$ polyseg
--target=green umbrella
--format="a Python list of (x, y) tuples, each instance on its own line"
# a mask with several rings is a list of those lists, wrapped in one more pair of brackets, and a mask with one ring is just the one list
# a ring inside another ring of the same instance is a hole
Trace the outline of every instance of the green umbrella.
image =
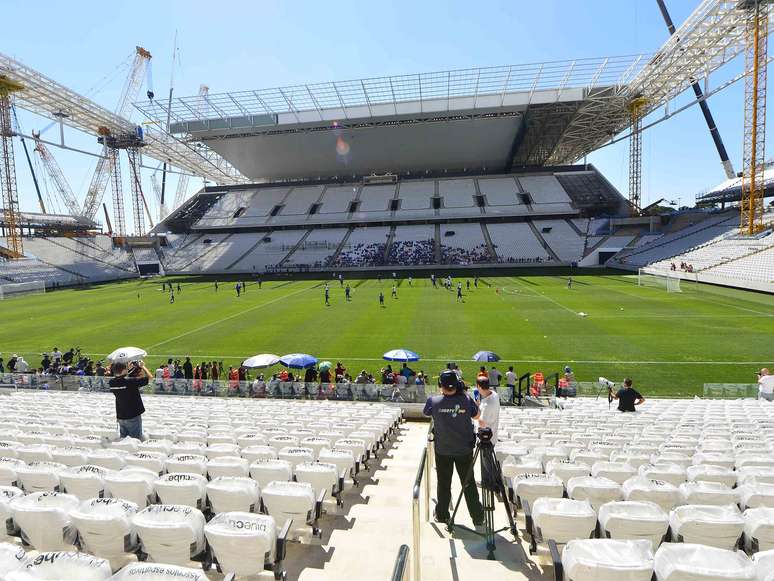
[(333, 364), (329, 361), (322, 361), (324, 362), (320, 362), (318, 366), (320, 370), (327, 370), (333, 367)]

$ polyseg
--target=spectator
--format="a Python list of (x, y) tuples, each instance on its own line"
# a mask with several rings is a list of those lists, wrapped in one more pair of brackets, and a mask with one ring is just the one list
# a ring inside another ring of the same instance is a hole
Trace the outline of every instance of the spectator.
[(489, 372), (489, 383), (492, 388), (497, 388), (499, 386), (501, 375), (499, 371), (495, 366), (492, 366)]
[(5, 368), (4, 361), (2, 357), (0, 357), (0, 373), (5, 373)]
[(52, 358), (54, 363), (58, 366), (62, 359), (62, 354), (58, 349), (58, 347), (54, 347), (53, 351), (52, 352)]
[(9, 373), (15, 373), (18, 359), (18, 356), (14, 353), (11, 358), (8, 361), (7, 365)]
[(65, 363), (69, 365), (72, 364), (75, 352), (74, 348), (71, 347), (68, 351), (63, 354), (62, 359)]
[(479, 377), (477, 380), (477, 385), (481, 400), (479, 404), (480, 410), (479, 427), (491, 428), (493, 435), (492, 441), (496, 446), (499, 421), (500, 402), (499, 397), (497, 392), (491, 389), (490, 382), (487, 378)]
[(758, 375), (759, 393), (759, 399), (763, 399), (767, 401), (774, 401), (774, 375), (771, 374), (769, 368), (763, 368)]
[(360, 384), (368, 384), (369, 382), (368, 375), (365, 369), (363, 369), (358, 375), (355, 380), (355, 383)]
[(251, 396), (256, 397), (261, 396), (266, 394), (266, 383), (263, 374), (259, 374), (257, 378), (254, 381), (251, 387)]
[(189, 381), (193, 379), (193, 366), (191, 362), (190, 357), (186, 357), (183, 366), (183, 374), (185, 379)]
[[(479, 418), (479, 407), (464, 393), (461, 383), (453, 371), (445, 370), (439, 377), (440, 394), (428, 398), (423, 411), (424, 415), (433, 417), (435, 429), (435, 461), (437, 477), (437, 501), (434, 517), (436, 522), (447, 523), (449, 519), (449, 508), (451, 501), (451, 491), (452, 475), (455, 469), (461, 481), (471, 468), (475, 438), (472, 420)], [(471, 478), (464, 486), (466, 505), (475, 526), (484, 525), (484, 512), (477, 491), (475, 480)]]
[(335, 370), (335, 374), (336, 382), (339, 382), (341, 378), (343, 378), (346, 372), (346, 369), (341, 362), (342, 361), (338, 361)]
[(112, 364), (111, 370), (114, 376), (109, 381), (110, 390), (115, 395), (116, 413), (121, 438), (131, 437), (143, 441), (142, 424), (142, 415), (145, 411), (140, 392), (140, 388), (148, 384), (148, 380), (153, 376), (142, 361), (133, 363), (131, 371), (128, 371), (127, 365), (122, 362), (116, 362)]
[(161, 363), (155, 371), (155, 379), (156, 391), (160, 393), (163, 389), (164, 381), (164, 371), (165, 365)]
[(41, 367), (45, 370), (47, 370), (51, 365), (51, 358), (50, 360), (49, 355), (47, 352), (42, 354), (43, 357), (41, 361)]
[(305, 372), (304, 383), (317, 383), (317, 371), (315, 367), (308, 367)]
[(29, 365), (22, 356), (19, 356), (16, 362), (16, 367), (15, 371), (18, 373), (25, 373), (29, 372)]
[(513, 399), (513, 394), (514, 396), (517, 380), (517, 376), (514, 370), (514, 366), (509, 366), (507, 371), (505, 375), (506, 388), (506, 392), (505, 396), (507, 402), (511, 402)]
[(617, 393), (613, 395), (613, 398), (619, 401), (618, 410), (622, 412), (635, 412), (635, 406), (641, 405), (645, 400), (638, 391), (635, 390), (632, 386), (632, 380), (629, 378), (625, 378), (623, 386)]
[(319, 381), (320, 385), (327, 384), (331, 384), (331, 376), (330, 369), (324, 368), (319, 371)]
[(407, 363), (403, 363), (402, 368), (400, 372), (400, 375), (404, 377), (406, 379), (406, 383), (409, 383), (411, 379), (415, 374), (415, 372), (409, 367), (408, 367)]

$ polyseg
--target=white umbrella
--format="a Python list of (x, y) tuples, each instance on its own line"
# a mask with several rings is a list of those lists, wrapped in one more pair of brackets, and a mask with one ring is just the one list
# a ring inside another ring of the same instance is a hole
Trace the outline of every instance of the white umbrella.
[(279, 362), (279, 356), (273, 354), (265, 353), (252, 356), (244, 361), (243, 365), (248, 368), (266, 368), (275, 365)]
[(146, 351), (140, 348), (130, 346), (118, 348), (107, 356), (107, 359), (112, 362), (116, 362), (127, 363), (131, 361), (138, 361), (144, 359), (147, 355)]

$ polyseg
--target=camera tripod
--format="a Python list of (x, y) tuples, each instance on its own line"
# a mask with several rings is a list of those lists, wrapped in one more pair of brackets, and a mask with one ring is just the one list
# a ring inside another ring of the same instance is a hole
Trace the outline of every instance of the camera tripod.
[[(470, 467), (462, 483), (462, 489), (457, 499), (452, 513), (447, 525), (447, 530), (452, 534), (456, 526), (485, 538), (488, 551), (487, 560), (494, 560), (496, 545), (495, 535), (509, 529), (514, 538), (518, 540), (518, 531), (503, 479), (500, 465), (496, 458), (493, 445), (491, 441), (491, 430), (485, 429), (479, 432), (479, 438)], [(484, 513), (484, 533), (462, 525), (455, 525), (455, 518), (467, 485), (474, 480), (474, 470), (477, 459), (480, 459), (482, 479), (482, 502)], [(509, 526), (494, 530), (494, 516), (496, 496), (502, 501), (505, 506)], [(482, 435), (485, 430), (490, 433)]]

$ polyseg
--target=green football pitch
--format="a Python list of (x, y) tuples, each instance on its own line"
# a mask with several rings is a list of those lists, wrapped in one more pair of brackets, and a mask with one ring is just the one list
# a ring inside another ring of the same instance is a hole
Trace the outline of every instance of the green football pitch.
[[(463, 282), (464, 300), (458, 303), (455, 292), (432, 287), (429, 279), (397, 280), (397, 298), (391, 298), (392, 280), (350, 280), (352, 300), (348, 303), (338, 282), (330, 282), (330, 307), (324, 304), (323, 281), (268, 281), (261, 286), (249, 281), (246, 292), (237, 298), (233, 282), (221, 282), (217, 293), (211, 280), (179, 279), (182, 287), (173, 305), (161, 287), (162, 279), (124, 282), (31, 295), (0, 302), (0, 350), (6, 358), (12, 353), (22, 354), (35, 366), (42, 351), (77, 346), (96, 359), (120, 346), (135, 345), (148, 350), (148, 363), (154, 366), (170, 357), (191, 356), (194, 361), (218, 359), (230, 366), (253, 354), (302, 352), (333, 361), (341, 360), (353, 375), (363, 368), (376, 374), (384, 363), (380, 355), (393, 348), (409, 348), (423, 357), (413, 368), (435, 376), (448, 360), (457, 362), (470, 379), (479, 365), (470, 359), (477, 350), (491, 350), (503, 357), (497, 368), (503, 371), (512, 364), (518, 374), (541, 370), (547, 375), (570, 364), (580, 381), (594, 381), (602, 375), (616, 382), (629, 375), (644, 395), (701, 395), (704, 382), (754, 383), (754, 372), (764, 365), (774, 366), (774, 296), (683, 282), (681, 293), (668, 293), (662, 288), (638, 287), (636, 275), (576, 276), (570, 290), (564, 276), (531, 276), (483, 278), (468, 291)], [(379, 307), (379, 290), (385, 293), (385, 307)]]

